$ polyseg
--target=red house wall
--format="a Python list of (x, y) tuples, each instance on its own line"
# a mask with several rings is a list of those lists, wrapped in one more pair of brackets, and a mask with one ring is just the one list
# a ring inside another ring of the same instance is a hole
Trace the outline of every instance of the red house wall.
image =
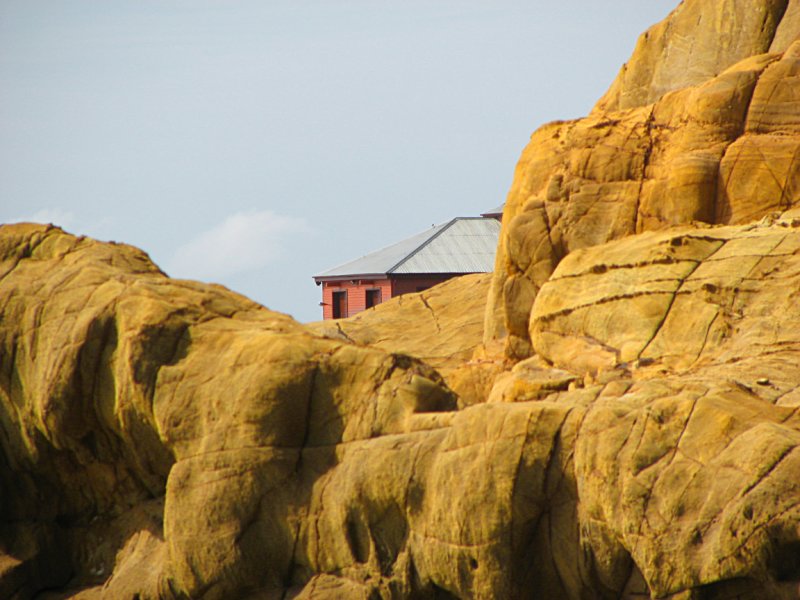
[(413, 276), (398, 276), (392, 279), (392, 297), (404, 294), (417, 292), (432, 287), (437, 284), (452, 278), (456, 274), (441, 274), (439, 275)]
[(323, 310), (323, 319), (333, 319), (333, 291), (347, 291), (347, 316), (352, 316), (366, 309), (366, 293), (368, 289), (381, 289), (381, 302), (388, 300), (392, 295), (392, 287), (390, 280), (351, 280), (328, 282), (322, 282), (323, 292), (322, 306)]
[(333, 291), (347, 291), (347, 314), (343, 317), (352, 316), (366, 309), (366, 291), (372, 289), (381, 289), (381, 302), (399, 295), (421, 291), (456, 276), (456, 274), (443, 274), (439, 275), (419, 276), (395, 276), (390, 279), (372, 280), (360, 280), (328, 281), (322, 282), (322, 297), (323, 319), (333, 319)]

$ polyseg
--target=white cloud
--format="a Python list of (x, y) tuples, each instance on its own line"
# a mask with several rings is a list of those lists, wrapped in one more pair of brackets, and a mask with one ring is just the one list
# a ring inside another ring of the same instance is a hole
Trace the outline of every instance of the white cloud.
[(217, 226), (196, 236), (187, 243), (179, 247), (166, 266), (170, 276), (206, 280), (220, 280), (232, 275), (259, 269), (281, 257), (287, 238), (293, 235), (310, 234), (310, 228), (304, 219), (279, 215), (267, 210), (261, 211), (239, 212), (228, 217)]
[(72, 230), (77, 224), (77, 219), (74, 213), (58, 208), (43, 208), (33, 213), (25, 216), (15, 217), (6, 220), (7, 223), (33, 222), (46, 224), (51, 223), (59, 226), (66, 230)]

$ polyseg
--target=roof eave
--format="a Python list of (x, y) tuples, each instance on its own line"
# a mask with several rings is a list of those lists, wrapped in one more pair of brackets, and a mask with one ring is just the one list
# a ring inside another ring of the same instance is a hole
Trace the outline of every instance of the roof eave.
[(389, 275), (386, 273), (355, 273), (353, 274), (349, 274), (333, 275), (329, 276), (325, 275), (319, 275), (313, 276), (315, 283), (341, 281), (371, 279), (388, 279)]

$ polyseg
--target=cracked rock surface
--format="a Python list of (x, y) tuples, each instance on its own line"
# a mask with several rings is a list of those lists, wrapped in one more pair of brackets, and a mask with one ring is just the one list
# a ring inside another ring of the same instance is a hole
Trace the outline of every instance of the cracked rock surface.
[(527, 325), (535, 296), (563, 257), (573, 251), (642, 232), (695, 223), (724, 224), (747, 223), (795, 205), (800, 197), (800, 111), (800, 41), (800, 3), (793, 0), (685, 0), (669, 17), (642, 36), (634, 54), (604, 98), (586, 118), (546, 125), (534, 133), (518, 164), (506, 205), (486, 319), (486, 342), (505, 340), (506, 354), (515, 360), (533, 354)]
[[(44, 597), (228, 598), (233, 597), (365, 598), (688, 597), (796, 598), (800, 579), (800, 414), (800, 372), (796, 368), (800, 339), (796, 293), (800, 283), (800, 219), (789, 213), (767, 224), (654, 232), (575, 252), (562, 262), (538, 296), (529, 327), (539, 363), (521, 362), (500, 379), (487, 401), (458, 409), (457, 399), (436, 372), (418, 359), (320, 335), (219, 287), (168, 279), (137, 249), (78, 238), (48, 226), (17, 225), (0, 228), (2, 321), (0, 397), (3, 509), (0, 583), (4, 596), (23, 598), (48, 589)], [(441, 319), (443, 330), (460, 322)]]
[(348, 340), (355, 343), (416, 356), (437, 369), (447, 380), (449, 375), (470, 359), (483, 340), (483, 319), (491, 274), (481, 273), (455, 278), (422, 292), (401, 295), (350, 318), (309, 324), (309, 328), (329, 337)]
[(0, 598), (260, 599), (556, 599), (800, 599), (800, 211), (796, 186), (800, 1), (685, 0), (664, 23), (651, 30), (608, 93), (587, 119), (547, 126), (535, 134), (522, 157), (506, 208), (495, 275), (469, 276), (391, 301), (348, 320), (302, 325), (219, 286), (170, 279), (138, 248), (75, 237), (52, 225), (0, 225)]
[[(409, 444), (403, 436), (438, 427), (442, 411), (455, 408), (455, 398), (432, 368), (408, 357), (315, 336), (292, 320), (219, 287), (169, 279), (138, 249), (75, 237), (48, 226), (4, 225), (0, 245), (0, 301), (2, 305), (0, 402), (3, 460), (0, 475), (3, 507), (0, 597), (27, 597), (42, 589), (97, 586), (99, 596), (231, 598), (250, 590), (289, 588), (334, 565), (356, 569), (370, 548), (363, 537), (371, 518), (385, 519), (393, 528), (380, 547), (381, 559), (393, 563), (409, 534), (404, 499), (411, 485), (412, 470), (385, 488), (367, 474), (349, 478), (346, 456), (355, 463), (375, 441), (387, 450), (385, 461)], [(386, 497), (373, 498), (378, 514), (347, 506), (347, 493), (361, 494), (359, 478), (376, 487)], [(348, 522), (354, 534), (331, 544), (330, 536)]]

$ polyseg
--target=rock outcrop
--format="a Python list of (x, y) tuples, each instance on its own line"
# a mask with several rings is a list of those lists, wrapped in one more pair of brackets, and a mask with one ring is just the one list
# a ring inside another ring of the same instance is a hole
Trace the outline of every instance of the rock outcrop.
[(485, 352), (483, 346), (484, 316), (491, 273), (469, 275), (455, 278), (422, 292), (399, 296), (348, 319), (310, 323), (308, 328), (327, 337), (375, 347), (387, 351), (411, 355), (436, 368), (446, 383), (458, 396), (458, 402), (461, 407), (484, 402), (494, 383), (495, 378), (508, 366), (506, 361), (495, 352)]
[[(111, 597), (234, 597), (264, 587), (283, 590), (305, 579), (343, 549), (320, 544), (322, 492), (341, 494), (340, 486), (358, 486), (357, 480), (346, 477), (331, 488), (325, 476), (342, 458), (376, 436), (391, 446), (399, 433), (436, 426), (438, 411), (455, 408), (455, 399), (434, 370), (410, 358), (314, 336), (285, 315), (273, 313), (240, 296), (214, 286), (170, 280), (137, 249), (76, 238), (52, 227), (3, 226), (0, 244), (0, 297), (2, 301), (0, 419), (2, 424), (3, 556), (0, 589), (2, 597), (27, 596), (41, 589), (103, 583), (102, 594)], [(386, 504), (387, 519), (396, 518), (396, 507)], [(332, 510), (332, 520), (347, 516)]]
[(740, 61), (756, 55), (785, 52), (800, 32), (800, 3), (796, 0), (720, 0), (712, 1), (684, 0), (666, 19), (640, 36), (634, 52), (608, 91), (598, 103), (595, 110), (607, 112), (644, 106), (655, 102), (668, 92), (704, 83)]
[(309, 324), (309, 329), (327, 336), (382, 349), (387, 351), (412, 355), (435, 367), (446, 380), (452, 372), (463, 367), (464, 362), (470, 360), (483, 341), (483, 320), (491, 275), (484, 273), (455, 278), (422, 292), (401, 295), (348, 319), (325, 321)]
[(800, 139), (796, 73), (800, 71), (800, 1), (685, 0), (668, 20), (642, 39), (632, 60), (589, 118), (539, 129), (523, 154), (507, 204), (495, 275), (467, 277), (386, 303), (349, 320), (304, 325), (218, 286), (168, 279), (140, 249), (72, 236), (51, 225), (0, 226), (0, 597), (183, 599), (617, 598), (800, 599), (800, 216), (795, 155)]
[(800, 164), (796, 159), (800, 145), (800, 113), (797, 108), (800, 62), (800, 8), (784, 1), (685, 0), (673, 14), (642, 37), (633, 56), (607, 94), (587, 119), (549, 124), (536, 132), (522, 155), (507, 201), (486, 321), (486, 342), (505, 338), (507, 355), (522, 359), (532, 354), (528, 328), (534, 298), (559, 261), (572, 251), (649, 230), (697, 222), (717, 224), (746, 223), (792, 206), (800, 200)]
[(293, 321), (218, 287), (169, 280), (136, 249), (75, 238), (54, 227), (3, 226), (0, 289), (3, 311), (0, 411), (3, 435), (3, 567), (0, 578), (5, 597), (26, 597), (46, 587), (82, 596), (158, 598), (297, 597), (635, 597), (638, 592), (661, 598), (697, 589), (711, 596), (733, 588), (747, 597), (793, 598), (800, 581), (800, 487), (795, 476), (800, 464), (800, 371), (794, 369), (800, 350), (800, 319), (795, 297), (800, 281), (800, 220), (789, 215), (770, 224), (654, 232), (575, 252), (562, 261), (538, 297), (530, 334), (538, 356), (510, 370), (487, 402), (457, 410), (456, 399), (434, 371), (414, 358), (312, 334)]

